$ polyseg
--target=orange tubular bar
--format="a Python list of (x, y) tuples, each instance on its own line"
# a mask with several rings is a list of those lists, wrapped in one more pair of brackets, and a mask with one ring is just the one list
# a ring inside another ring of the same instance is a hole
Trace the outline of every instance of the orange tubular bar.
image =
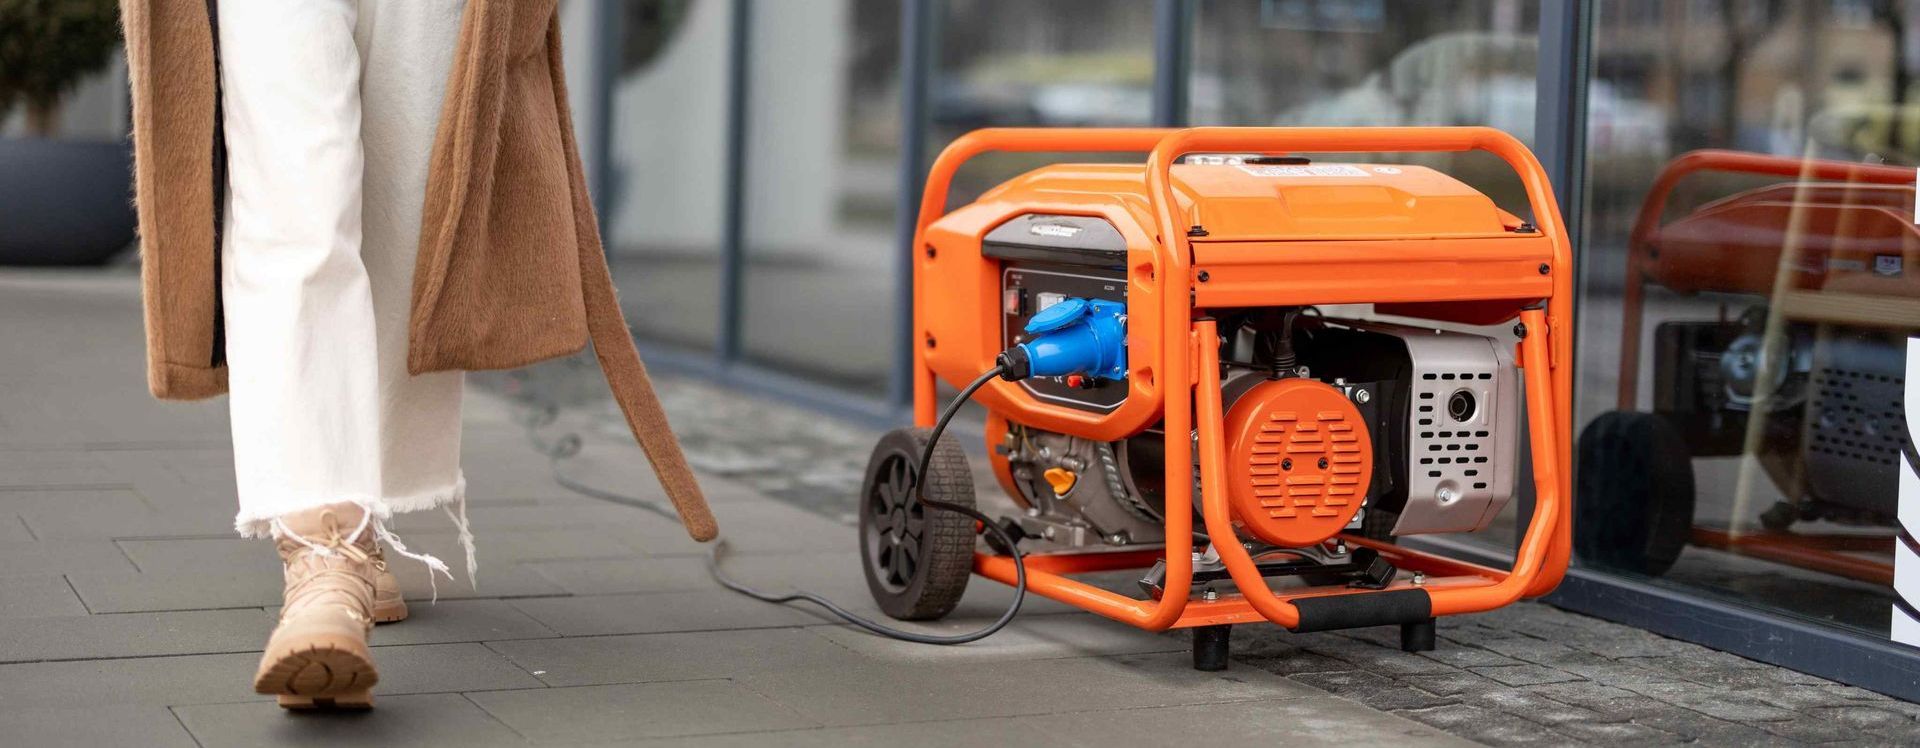
[[(952, 179), (962, 163), (987, 151), (1068, 152), (1134, 152), (1151, 150), (1174, 130), (1144, 129), (979, 129), (958, 139), (943, 151), (930, 170), (919, 214), (912, 254), (915, 264), (915, 344), (926, 338), (923, 284), (927, 281), (923, 254), (928, 229), (943, 213)], [(1192, 564), (1192, 522), (1190, 513), (1168, 511), (1166, 525), (1167, 583), (1161, 602), (1139, 601), (1043, 572), (1030, 574), (1030, 589), (1038, 594), (1149, 630), (1165, 630), (1180, 619), (1190, 592)], [(1183, 392), (1189, 377), (1190, 349), (1172, 342), (1189, 338), (1187, 294), (1156, 294), (1166, 302), (1168, 344), (1162, 346), (1158, 370), (1167, 392)], [(930, 427), (935, 417), (936, 382), (923, 353), (914, 357), (914, 408), (916, 425)], [(1154, 244), (1154, 282), (1159, 289), (1186, 281), (1190, 255), (1184, 243), (1174, 252), (1163, 241)], [(1191, 430), (1191, 407), (1186, 397), (1168, 397), (1163, 404), (1167, 432), (1186, 434)], [(1165, 457), (1169, 476), (1191, 470), (1192, 446), (1188, 439), (1167, 439)], [(989, 576), (1011, 575), (1011, 559), (976, 556), (976, 570)], [(1191, 483), (1168, 481), (1165, 500), (1170, 507), (1191, 505)]]
[[(1217, 329), (1212, 319), (1194, 319), (1191, 269), (1193, 252), (1172, 187), (1170, 169), (1179, 158), (1190, 152), (1436, 152), (1482, 150), (1506, 160), (1524, 183), (1536, 225), (1551, 244), (1551, 289), (1546, 308), (1524, 308), (1519, 316), (1528, 333), (1521, 343), (1536, 489), (1535, 511), (1510, 574), (1447, 562), (1434, 567), (1464, 574), (1428, 584), (1434, 616), (1479, 611), (1551, 591), (1561, 579), (1570, 553), (1569, 494), (1571, 371), (1570, 335), (1571, 251), (1545, 172), (1527, 149), (1509, 135), (1487, 128), (1199, 128), (1183, 130), (1141, 129), (992, 129), (973, 132), (952, 143), (934, 163), (922, 201), (913, 250), (916, 342), (926, 338), (925, 284), (927, 231), (944, 209), (951, 180), (962, 163), (986, 151), (1148, 152), (1146, 188), (1158, 228), (1147, 278), (1130, 269), (1131, 283), (1147, 282), (1161, 313), (1155, 369), (1164, 421), (1165, 503), (1168, 507), (1192, 506), (1192, 482), (1172, 478), (1192, 474), (1193, 444), (1186, 436), (1198, 427), (1203, 520), (1211, 537), (1234, 538), (1226, 499)], [(1193, 557), (1191, 512), (1168, 511), (1165, 522), (1166, 587), (1159, 600), (1138, 600), (1070, 579), (1065, 573), (1129, 568), (1156, 558), (1151, 552), (1121, 552), (1108, 559), (1068, 556), (1033, 559), (1028, 569), (1030, 591), (1147, 630), (1266, 619), (1293, 629), (1301, 622), (1298, 609), (1269, 588), (1244, 547), (1232, 542), (1214, 544), (1241, 595), (1216, 601), (1190, 601)], [(923, 347), (915, 358), (915, 420), (929, 426), (935, 415), (935, 378)], [(975, 556), (975, 572), (1004, 583), (1014, 580), (1012, 559), (982, 552)], [(1314, 589), (1289, 597), (1372, 593)], [(1420, 555), (1399, 548), (1397, 558), (1416, 561)]]
[(1618, 409), (1631, 410), (1637, 409), (1637, 390), (1645, 279), (1643, 268), (1651, 255), (1670, 195), (1683, 178), (1699, 172), (1725, 172), (1779, 177), (1785, 179), (1811, 179), (1893, 185), (1913, 185), (1917, 182), (1915, 169), (1819, 159), (1808, 159), (1716, 149), (1706, 149), (1687, 152), (1669, 162), (1651, 186), (1629, 236), (1622, 331), (1621, 365), (1618, 392)]

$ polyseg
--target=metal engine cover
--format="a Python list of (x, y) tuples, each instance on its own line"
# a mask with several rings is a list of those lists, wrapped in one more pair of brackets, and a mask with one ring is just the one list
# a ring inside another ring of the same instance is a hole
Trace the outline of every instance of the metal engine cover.
[(1888, 516), (1894, 515), (1900, 466), (1908, 432), (1903, 405), (1905, 394), (1905, 356), (1898, 342), (1881, 337), (1838, 334), (1820, 341), (1816, 347), (1803, 444), (1809, 493), (1822, 501)]
[[(1492, 338), (1471, 334), (1383, 324), (1370, 329), (1399, 336), (1406, 344), (1411, 370), (1407, 461), (1407, 500), (1393, 531), (1394, 535), (1477, 531), (1486, 527), (1513, 496), (1517, 463), (1519, 382), (1509, 349)], [(1464, 397), (1472, 405), (1463, 412), (1459, 406)]]
[(1363, 505), (1372, 472), (1372, 447), (1365, 420), (1346, 394), (1329, 385), (1309, 379), (1289, 378), (1262, 382), (1237, 399), (1225, 417), (1229, 500), (1233, 517), (1258, 539), (1283, 547), (1305, 547), (1320, 543), (1345, 529)]

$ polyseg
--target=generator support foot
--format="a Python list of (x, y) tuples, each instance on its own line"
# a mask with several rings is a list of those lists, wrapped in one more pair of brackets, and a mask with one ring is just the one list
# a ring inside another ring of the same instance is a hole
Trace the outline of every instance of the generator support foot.
[(1196, 670), (1210, 672), (1225, 671), (1228, 667), (1231, 625), (1212, 625), (1193, 628), (1193, 663)]
[(1430, 618), (1422, 621), (1401, 624), (1401, 649), (1406, 652), (1416, 652), (1433, 651), (1436, 647), (1436, 625), (1434, 619)]

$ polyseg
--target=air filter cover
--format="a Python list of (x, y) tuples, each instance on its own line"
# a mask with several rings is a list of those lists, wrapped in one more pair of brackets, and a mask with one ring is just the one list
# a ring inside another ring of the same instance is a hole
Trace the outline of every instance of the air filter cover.
[(1261, 383), (1236, 400), (1226, 416), (1228, 487), (1230, 508), (1237, 523), (1256, 538), (1282, 547), (1308, 547), (1330, 538), (1346, 528), (1362, 506), (1372, 472), (1372, 454), (1367, 427), (1357, 407), (1338, 389), (1315, 380), (1292, 378)]

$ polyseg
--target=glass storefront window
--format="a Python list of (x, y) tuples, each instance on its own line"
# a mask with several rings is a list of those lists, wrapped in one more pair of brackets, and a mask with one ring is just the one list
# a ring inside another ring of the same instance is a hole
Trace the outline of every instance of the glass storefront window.
[[(946, 0), (938, 2), (937, 57), (930, 83), (928, 162), (951, 141), (971, 130), (986, 127), (1132, 127), (1149, 125), (1152, 115), (1154, 3), (1135, 0), (1058, 0), (1050, 3), (1021, 0)], [(1139, 160), (1139, 155), (1068, 153), (987, 153), (973, 160), (956, 175), (948, 206), (964, 205), (989, 188), (1029, 170), (1051, 163)]]
[[(899, 4), (882, 0), (836, 0), (824, 3), (753, 3), (744, 218), (747, 258), (743, 345), (750, 360), (868, 394), (880, 394), (893, 364), (898, 166), (901, 155)], [(937, 64), (930, 74), (928, 160), (954, 138), (977, 127), (1145, 125), (1151, 114), (1152, 5), (1128, 0), (1079, 0), (1038, 4), (1019, 0), (950, 0), (935, 3)], [(1017, 173), (1064, 158), (1100, 158), (1076, 154), (987, 154), (962, 171), (952, 198), (957, 205)]]
[(743, 216), (746, 250), (742, 342), (746, 357), (772, 367), (871, 395), (882, 395), (893, 361), (897, 252), (895, 220), (901, 135), (899, 4), (877, 0), (831, 0), (806, 3), (763, 1), (752, 3)]
[(1903, 617), (1892, 588), (1903, 451), (1912, 454), (1904, 413), (1907, 339), (1920, 331), (1920, 293), (1915, 287), (1914, 163), (1920, 163), (1920, 110), (1910, 105), (1917, 39), (1904, 4), (1856, 2), (1666, 2), (1621, 0), (1598, 3), (1593, 50), (1579, 348), (1577, 551), (1584, 564), (1884, 636)]
[(607, 252), (630, 324), (644, 337), (699, 348), (714, 348), (719, 326), (720, 244), (724, 229), (727, 39), (731, 11), (727, 0), (637, 0), (615, 4), (624, 34), (611, 87), (611, 139), (604, 195), (596, 196), (605, 218)]
[[(1538, 3), (1505, 0), (1435, 3), (1413, 0), (1203, 0), (1195, 4), (1188, 110), (1192, 124), (1267, 126), (1408, 126), (1481, 125), (1499, 128), (1530, 144), (1534, 142), (1538, 25)], [(1519, 181), (1501, 161), (1481, 153), (1338, 157), (1344, 161), (1390, 160), (1431, 166), (1480, 189), (1505, 208), (1522, 209), (1526, 203)]]

